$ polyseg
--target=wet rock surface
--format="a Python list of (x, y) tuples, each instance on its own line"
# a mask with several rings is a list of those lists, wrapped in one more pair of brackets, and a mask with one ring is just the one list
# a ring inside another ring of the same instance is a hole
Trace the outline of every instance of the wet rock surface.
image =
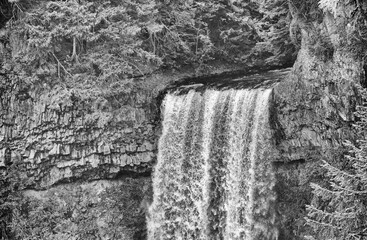
[(11, 162), (18, 161), (23, 162), (29, 180), (35, 188), (46, 188), (61, 181), (71, 181), (75, 179), (95, 179), (112, 178), (121, 171), (145, 172), (150, 171), (152, 162), (155, 157), (156, 148), (155, 119), (155, 107), (150, 94), (138, 88), (130, 94), (117, 93), (109, 98), (84, 98), (80, 93), (57, 86), (51, 89), (45, 89), (39, 86), (27, 87), (21, 86), (18, 81), (8, 76), (4, 75), (0, 77), (2, 89), (0, 96), (1, 105), (0, 142), (0, 167), (4, 167)]
[(224, 90), (233, 89), (247, 89), (266, 88), (270, 88), (274, 86), (278, 83), (282, 81), (288, 75), (292, 68), (283, 68), (285, 69), (266, 70), (256, 69), (245, 72), (240, 73), (235, 71), (231, 73), (224, 73), (215, 75), (200, 77), (192, 78), (188, 78), (176, 81), (168, 85), (162, 93), (175, 92), (175, 94), (186, 94), (189, 90), (194, 89), (197, 91), (202, 92), (208, 89)]
[(361, 78), (362, 71), (362, 66), (344, 53), (337, 53), (333, 60), (325, 64), (314, 59), (305, 51), (300, 51), (299, 56), (299, 60), (295, 65), (292, 73), (287, 80), (279, 84), (275, 89), (275, 93), (277, 101), (278, 117), (285, 137), (280, 146), (282, 157), (281, 161), (290, 161), (300, 159), (310, 160), (323, 158), (330, 159), (335, 157), (333, 152), (339, 148), (346, 139), (353, 139), (353, 134), (350, 127), (354, 120), (353, 112), (358, 101), (358, 94), (356, 86)]
[[(159, 106), (161, 97), (168, 92), (185, 95), (191, 88), (200, 91), (209, 88), (216, 89), (274, 87), (271, 103), (271, 124), (278, 152), (272, 158), (277, 173), (278, 213), (280, 217), (281, 239), (301, 239), (310, 230), (304, 225), (305, 207), (311, 199), (309, 183), (322, 181), (323, 171), (318, 164), (320, 160), (326, 160), (337, 165), (342, 163), (342, 156), (345, 151), (342, 141), (355, 138), (351, 126), (354, 120), (353, 111), (358, 101), (356, 85), (363, 75), (363, 66), (345, 52), (336, 52), (332, 60), (325, 62), (312, 57), (306, 50), (301, 50), (298, 59), (293, 68), (266, 72), (256, 72), (246, 76), (217, 75), (213, 77), (195, 78), (185, 78), (180, 81), (157, 75), (153, 82), (143, 82), (144, 88), (138, 85), (131, 93), (117, 92), (107, 98), (86, 98), (80, 93), (57, 86), (52, 88), (23, 85), (12, 76), (1, 73), (0, 100), (1, 121), (0, 126), (0, 169), (18, 160), (24, 163), (25, 171), (33, 189), (45, 189), (61, 183), (83, 180), (118, 178), (129, 172), (148, 176), (156, 158), (160, 125)], [(53, 99), (57, 94), (61, 99)]]
[(322, 183), (325, 179), (325, 170), (320, 167), (320, 161), (325, 160), (336, 166), (344, 165), (343, 155), (348, 151), (342, 143), (347, 140), (354, 140), (354, 133), (351, 127), (354, 120), (353, 112), (359, 100), (357, 86), (363, 76), (362, 64), (355, 59), (350, 53), (342, 52), (335, 52), (333, 58), (326, 62), (322, 61), (311, 55), (306, 49), (302, 49), (299, 53), (298, 59), (289, 76), (275, 87), (275, 106), (278, 135), (278, 145), (279, 155), (274, 159), (277, 172), (278, 211), (281, 216), (281, 239), (302, 239), (311, 232), (304, 220), (306, 213), (305, 206), (311, 202), (312, 197), (310, 185), (311, 182)]

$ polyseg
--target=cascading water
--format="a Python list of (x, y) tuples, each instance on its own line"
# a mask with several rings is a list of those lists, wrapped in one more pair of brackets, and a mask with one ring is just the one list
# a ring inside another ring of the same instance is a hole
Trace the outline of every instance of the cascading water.
[(148, 240), (178, 239), (211, 240), (222, 239), (271, 240), (279, 238), (276, 224), (275, 197), (274, 187), (275, 183), (275, 176), (271, 165), (272, 149), (271, 131), (269, 124), (269, 103), (272, 93), (272, 89), (243, 89), (241, 90), (207, 90), (201, 93), (191, 89), (187, 94), (167, 94), (162, 104), (163, 112), (163, 127), (158, 149), (158, 161), (154, 171), (153, 182), (154, 198), (149, 210), (148, 225)]

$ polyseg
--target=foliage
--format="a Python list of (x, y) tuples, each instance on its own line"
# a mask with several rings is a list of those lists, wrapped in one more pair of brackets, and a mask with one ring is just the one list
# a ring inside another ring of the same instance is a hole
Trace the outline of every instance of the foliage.
[(17, 206), (20, 196), (19, 191), (21, 191), (27, 183), (22, 175), (21, 169), (22, 167), (21, 163), (17, 161), (6, 165), (7, 166), (0, 169), (0, 239), (5, 240), (12, 239), (13, 235), (11, 227), (9, 224), (12, 220), (12, 215), (14, 210)]
[(335, 17), (337, 14), (337, 9), (339, 8), (337, 8), (339, 1), (340, 0), (320, 0), (319, 2), (319, 6), (323, 11), (327, 11), (331, 12)]
[[(258, 43), (258, 46), (266, 46), (268, 52), (270, 53), (267, 62), (274, 64), (279, 64), (282, 62), (293, 61), (295, 58), (299, 48), (300, 39), (299, 36), (291, 36), (297, 34), (292, 18), (287, 2), (282, 0), (263, 0), (259, 2), (259, 11), (262, 15), (262, 19), (257, 23), (260, 34), (263, 40), (262, 42)], [(259, 52), (264, 52), (263, 50)]]
[(148, 64), (159, 65), (160, 59), (141, 48), (143, 42), (139, 35), (142, 26), (154, 23), (155, 4), (150, 1), (142, 1), (138, 3), (131, 1), (120, 3), (112, 1), (70, 1), (40, 1), (28, 9), (15, 21), (11, 23), (11, 31), (21, 40), (17, 49), (13, 49), (13, 59), (6, 67), (15, 69), (23, 79), (27, 79), (32, 83), (52, 81), (56, 77), (63, 80), (64, 84), (71, 86), (76, 83), (87, 85), (103, 82), (111, 82), (137, 74), (142, 74), (147, 70), (141, 67)]
[(200, 17), (199, 12), (203, 6), (192, 3), (190, 5), (189, 1), (184, 1), (180, 2), (172, 2), (168, 4), (162, 3), (157, 4), (158, 13), (157, 18), (158, 27), (150, 26), (146, 27), (147, 36), (150, 43), (149, 48), (152, 53), (159, 56), (163, 62), (163, 67), (167, 68), (177, 67), (182, 64), (185, 65), (192, 63), (202, 64), (204, 61), (210, 60), (212, 52), (214, 51), (212, 42), (208, 36), (209, 30), (206, 23), (201, 20)]
[(366, 212), (367, 208), (367, 138), (367, 92), (363, 89), (363, 104), (357, 108), (356, 115), (359, 119), (356, 123), (355, 128), (358, 133), (358, 141), (356, 144), (348, 143), (350, 151), (346, 158), (348, 162), (347, 166), (342, 169), (333, 166), (326, 162), (321, 165), (326, 169), (329, 180), (327, 185), (312, 184), (314, 198), (311, 204), (307, 207), (308, 213), (307, 223), (313, 227), (317, 236), (327, 237), (329, 239), (341, 239), (345, 240), (352, 239), (365, 239), (367, 235), (367, 216)]
[[(216, 57), (228, 62), (253, 64), (251, 58), (255, 51), (258, 56), (263, 49), (258, 47), (253, 49), (257, 42), (279, 41), (281, 37), (286, 37), (286, 8), (278, 0), (273, 6), (281, 7), (272, 10), (274, 1), (265, 1), (262, 6), (270, 3), (266, 11), (260, 10), (261, 6), (255, 1), (210, 1), (206, 0), (194, 1), (189, 0), (181, 1), (109, 1), (73, 0), (61, 1), (41, 0), (33, 1), (31, 5), (29, 0), (21, 0), (13, 3), (13, 8), (19, 10), (17, 15), (8, 24), (7, 28), (18, 40), (13, 39), (18, 46), (13, 46), (13, 59), (4, 66), (19, 72), (20, 76), (32, 83), (45, 82), (59, 78), (68, 87), (73, 87), (78, 83), (83, 86), (117, 81), (141, 75), (146, 75), (162, 68), (177, 68), (184, 65), (191, 65), (201, 69)], [(288, 55), (293, 49), (289, 42), (276, 49), (275, 55)], [(261, 16), (269, 14), (273, 16), (266, 20)], [(268, 47), (267, 55), (275, 53)], [(266, 31), (268, 36), (258, 33)], [(271, 29), (272, 24), (277, 25)]]
[(289, 18), (288, 17), (290, 38), (295, 45), (299, 45), (302, 31), (302, 43), (311, 53), (321, 60), (326, 61), (332, 59), (333, 55), (336, 50), (341, 50), (354, 53), (360, 57), (365, 55), (364, 47), (367, 39), (367, 1), (351, 0), (344, 1), (338, 0), (291, 0), (287, 1), (278, 1), (283, 3), (288, 2)]
[(136, 179), (125, 179), (123, 184), (115, 184), (97, 192), (93, 187), (81, 184), (68, 187), (51, 189), (44, 193), (37, 193), (20, 199), (13, 215), (12, 228), (17, 239), (102, 239), (143, 239), (145, 232), (145, 212), (140, 210), (140, 203), (143, 198), (143, 194), (142, 180)]
[(216, 56), (231, 62), (252, 64), (249, 56), (252, 51), (252, 49), (260, 39), (256, 31), (254, 23), (257, 11), (257, 6), (251, 1), (228, 1), (231, 3), (221, 2), (202, 1), (199, 9), (197, 15), (200, 16), (203, 22), (208, 25), (209, 31), (209, 36), (216, 50), (215, 55)]
[[(367, 2), (363, 1), (355, 0), (339, 1), (341, 0), (319, 0), (319, 6), (323, 11), (326, 15), (331, 14), (335, 20), (342, 17), (342, 21), (336, 21), (338, 27), (342, 30), (342, 34), (344, 34), (345, 40), (344, 44), (352, 44), (358, 42), (367, 40)], [(345, 30), (343, 31), (343, 27)]]

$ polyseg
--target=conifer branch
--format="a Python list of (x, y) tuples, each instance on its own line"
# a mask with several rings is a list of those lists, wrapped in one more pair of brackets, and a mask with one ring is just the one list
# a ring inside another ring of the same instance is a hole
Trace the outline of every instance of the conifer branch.
[[(308, 216), (306, 220), (308, 224), (314, 228), (317, 233), (321, 231), (329, 236), (333, 236), (336, 239), (359, 239), (366, 231), (366, 225), (362, 222), (367, 217), (365, 210), (365, 198), (367, 193), (366, 186), (367, 172), (363, 169), (367, 169), (367, 145), (365, 133), (366, 129), (362, 127), (366, 119), (366, 109), (357, 106), (356, 114), (361, 119), (355, 123), (355, 128), (360, 139), (356, 145), (350, 142), (344, 143), (350, 150), (346, 157), (351, 164), (348, 168), (337, 168), (324, 161), (322, 165), (327, 171), (327, 174), (330, 178), (328, 187), (323, 187), (316, 184), (312, 184), (314, 197), (319, 200), (314, 202), (309, 206), (307, 206)], [(366, 103), (365, 92), (361, 91), (363, 101), (362, 105)], [(340, 228), (335, 229), (334, 223)]]

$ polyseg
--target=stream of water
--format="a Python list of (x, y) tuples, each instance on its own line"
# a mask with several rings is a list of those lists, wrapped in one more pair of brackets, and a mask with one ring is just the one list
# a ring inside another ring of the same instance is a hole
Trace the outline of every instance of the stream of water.
[(191, 89), (187, 94), (179, 95), (172, 93), (167, 94), (162, 104), (163, 115), (162, 132), (159, 142), (157, 163), (154, 169), (153, 178), (153, 189), (154, 193), (153, 202), (149, 209), (148, 226), (148, 240), (180, 239), (207, 240), (235, 240), (239, 239), (252, 240), (274, 240), (278, 238), (275, 207), (276, 195), (274, 191), (275, 177), (271, 164), (272, 144), (272, 136), (269, 123), (272, 89), (243, 89), (241, 90), (206, 90), (202, 93)]

